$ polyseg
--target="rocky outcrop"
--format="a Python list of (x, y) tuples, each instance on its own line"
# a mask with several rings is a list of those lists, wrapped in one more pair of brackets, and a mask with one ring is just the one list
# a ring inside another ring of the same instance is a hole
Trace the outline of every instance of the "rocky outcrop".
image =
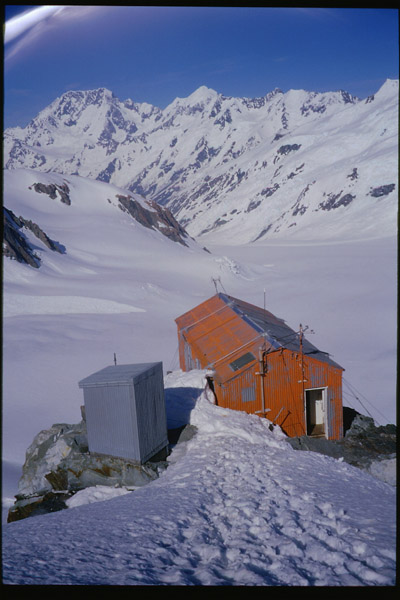
[[(156, 457), (152, 461), (142, 465), (120, 458), (89, 453), (86, 424), (84, 417), (79, 424), (57, 424), (37, 434), (27, 451), (15, 504), (9, 510), (8, 523), (33, 516), (68, 509), (67, 501), (78, 492), (84, 489), (97, 486), (107, 486), (132, 490), (145, 485), (156, 479), (167, 466), (167, 462)], [(171, 446), (189, 440), (195, 433), (197, 428), (187, 425), (167, 432)]]
[(10, 211), (7, 208), (3, 207), (3, 255), (18, 262), (27, 264), (35, 268), (40, 267), (40, 260), (29, 243), (24, 234), (19, 230), (22, 228), (22, 224), (18, 218)]
[(304, 436), (295, 438), (287, 438), (293, 449), (317, 452), (337, 459), (341, 459), (358, 468), (368, 471), (376, 477), (390, 483), (389, 479), (385, 474), (386, 466), (393, 462), (391, 471), (395, 472), (395, 468), (397, 444), (397, 427), (391, 423), (385, 426), (375, 426), (373, 419), (360, 414), (353, 410), (344, 408), (344, 421), (345, 437), (340, 441), (328, 440), (324, 438), (316, 438)]
[(61, 253), (65, 253), (65, 247), (52, 239), (35, 223), (22, 217), (18, 217), (10, 210), (3, 206), (3, 255), (36, 268), (40, 267), (40, 258), (35, 252), (34, 248), (25, 235), (23, 229), (31, 231), (35, 236), (39, 240), (48, 248), (53, 251)]
[(153, 228), (158, 230), (171, 240), (187, 246), (185, 239), (188, 235), (185, 230), (176, 220), (168, 209), (159, 205), (153, 200), (145, 200), (150, 209), (146, 209), (139, 201), (129, 196), (117, 195), (121, 210), (126, 210), (133, 218), (146, 228)]
[(38, 193), (44, 193), (48, 195), (51, 199), (55, 199), (59, 196), (61, 202), (68, 205), (71, 205), (71, 202), (69, 194), (69, 186), (65, 183), (61, 185), (51, 184), (35, 183), (32, 188)]
[(98, 485), (116, 487), (125, 487), (134, 489), (142, 486), (157, 478), (164, 463), (147, 463), (143, 466), (120, 458), (90, 454), (88, 450), (86, 423), (83, 419), (79, 424), (54, 424), (51, 428), (41, 431), (34, 439), (27, 451), (21, 479), (19, 483), (19, 492), (16, 496), (16, 502), (9, 512), (8, 522), (67, 508), (66, 501), (77, 492), (83, 489)]
[(394, 191), (396, 186), (393, 182), (392, 184), (390, 184), (379, 186), (375, 188), (371, 188), (369, 195), (376, 198), (380, 198), (389, 194), (393, 191)]

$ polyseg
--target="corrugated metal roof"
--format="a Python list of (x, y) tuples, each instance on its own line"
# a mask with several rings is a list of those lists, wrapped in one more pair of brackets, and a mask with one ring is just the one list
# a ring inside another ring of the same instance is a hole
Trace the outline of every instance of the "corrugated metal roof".
[(156, 362), (154, 363), (146, 363), (119, 365), (113, 365), (106, 367), (79, 381), (79, 387), (81, 388), (89, 386), (108, 385), (124, 385), (139, 381), (142, 378), (148, 376), (163, 363), (159, 362)]
[[(218, 296), (227, 304), (244, 320), (256, 331), (264, 335), (271, 346), (277, 349), (282, 347), (297, 352), (299, 351), (299, 334), (289, 327), (284, 320), (277, 317), (268, 311), (220, 292)], [(321, 351), (317, 348), (303, 336), (303, 354), (309, 355), (318, 360), (330, 364), (335, 367), (342, 368), (330, 358), (328, 353)]]

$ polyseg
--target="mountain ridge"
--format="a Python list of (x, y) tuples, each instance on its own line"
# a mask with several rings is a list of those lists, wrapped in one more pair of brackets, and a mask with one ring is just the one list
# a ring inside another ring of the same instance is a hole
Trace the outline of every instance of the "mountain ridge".
[[(7, 169), (24, 168), (78, 175), (112, 184), (145, 197), (167, 207), (191, 236), (213, 241), (233, 240), (239, 244), (283, 235), (294, 235), (294, 228), (306, 236), (317, 227), (329, 229), (326, 211), (330, 211), (333, 229), (353, 235), (355, 222), (362, 223), (362, 212), (374, 213), (364, 235), (386, 235), (392, 231), (397, 177), (397, 132), (398, 80), (387, 80), (376, 93), (363, 101), (342, 90), (324, 93), (290, 90), (286, 93), (276, 89), (262, 97), (253, 99), (227, 97), (203, 85), (186, 98), (177, 98), (163, 110), (146, 103), (138, 104), (129, 99), (122, 102), (108, 89), (66, 92), (47, 107), (23, 129), (13, 128), (5, 131), (4, 165)], [(371, 192), (377, 189), (391, 190), (371, 203)]]

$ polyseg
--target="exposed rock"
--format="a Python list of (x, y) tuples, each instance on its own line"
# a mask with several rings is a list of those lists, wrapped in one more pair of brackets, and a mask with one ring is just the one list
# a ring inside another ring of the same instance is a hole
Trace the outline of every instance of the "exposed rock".
[(300, 149), (301, 148), (301, 144), (288, 144), (280, 147), (277, 152), (281, 155), (286, 155), (293, 151), (296, 151)]
[(354, 180), (358, 179), (358, 170), (357, 168), (353, 168), (352, 173), (348, 175), (347, 174), (347, 178)]
[[(373, 419), (360, 414), (353, 410), (344, 408), (344, 423), (345, 437), (340, 441), (328, 440), (324, 438), (316, 438), (304, 436), (287, 439), (290, 444), (295, 450), (306, 450), (316, 452), (343, 460), (352, 465), (367, 471), (380, 479), (376, 464), (380, 462), (384, 465), (386, 461), (396, 461), (397, 437), (397, 427), (391, 423), (385, 426), (375, 426)], [(352, 416), (347, 413), (352, 410)]]
[(119, 162), (117, 158), (115, 158), (108, 164), (107, 168), (100, 172), (98, 176), (97, 175), (97, 180), (109, 183), (112, 176), (116, 169), (116, 166), (118, 162)]
[(7, 208), (3, 207), (3, 255), (7, 257), (29, 265), (35, 268), (39, 268), (40, 264), (40, 258), (35, 253), (22, 231), (19, 230), (22, 228), (22, 222), (10, 211)]
[(342, 190), (337, 194), (332, 193), (328, 194), (328, 200), (325, 201), (319, 204), (319, 208), (326, 210), (330, 210), (335, 209), (341, 206), (346, 206), (354, 200), (356, 196), (349, 193), (342, 196)]
[(69, 188), (67, 184), (60, 185), (52, 184), (46, 185), (42, 183), (35, 183), (33, 186), (34, 190), (39, 193), (44, 193), (48, 195), (52, 199), (57, 199), (57, 193), (59, 194), (61, 202), (71, 206), (71, 201), (69, 195)]
[(65, 247), (52, 239), (35, 223), (22, 217), (18, 217), (10, 210), (3, 206), (3, 254), (8, 257), (37, 268), (40, 266), (40, 258), (35, 253), (34, 248), (27, 238), (22, 229), (30, 230), (41, 242), (51, 250), (61, 253), (65, 253)]
[[(27, 517), (68, 508), (66, 501), (78, 491), (95, 486), (125, 487), (134, 489), (152, 482), (167, 466), (164, 456), (159, 458), (155, 457), (143, 465), (120, 458), (89, 453), (86, 426), (83, 410), (83, 420), (78, 424), (55, 424), (50, 428), (37, 434), (27, 451), (15, 504), (9, 511), (8, 522), (19, 520)], [(187, 425), (168, 432), (169, 440), (171, 445), (186, 441), (195, 435), (197, 428)]]
[(29, 517), (58, 511), (67, 508), (66, 501), (73, 494), (69, 493), (65, 493), (47, 492), (46, 494), (22, 498), (9, 510), (7, 522), (12, 522)]
[(371, 190), (368, 194), (372, 196), (377, 198), (385, 196), (391, 193), (395, 188), (395, 184), (393, 183), (391, 184), (383, 185), (375, 188), (371, 188)]
[(172, 240), (181, 244), (187, 246), (185, 239), (188, 235), (185, 230), (176, 220), (168, 209), (159, 205), (154, 201), (146, 200), (152, 210), (145, 208), (141, 203), (129, 196), (119, 195), (117, 197), (120, 203), (120, 207), (128, 212), (134, 219), (147, 228), (153, 228), (158, 230)]
[(249, 204), (245, 212), (247, 212), (247, 213), (255, 209), (261, 204), (261, 200), (252, 200)]
[(278, 187), (280, 187), (278, 183), (276, 183), (271, 187), (264, 188), (261, 192), (261, 195), (268, 197), (270, 196), (280, 188)]

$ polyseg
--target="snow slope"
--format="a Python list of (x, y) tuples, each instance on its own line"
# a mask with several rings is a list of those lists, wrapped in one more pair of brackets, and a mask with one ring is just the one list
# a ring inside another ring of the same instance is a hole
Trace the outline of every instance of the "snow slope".
[[(344, 403), (365, 414), (371, 414), (379, 425), (396, 421), (396, 299), (397, 291), (396, 272), (397, 246), (395, 238), (331, 244), (301, 243), (283, 237), (281, 241), (240, 246), (210, 247), (213, 253), (207, 253), (194, 241), (189, 248), (170, 240), (157, 231), (145, 228), (107, 200), (114, 200), (116, 187), (78, 177), (14, 170), (5, 173), (5, 205), (16, 214), (35, 221), (51, 238), (66, 246), (65, 254), (54, 253), (35, 238), (36, 251), (42, 260), (39, 270), (4, 258), (3, 353), (3, 460), (23, 465), (25, 451), (39, 431), (57, 422), (79, 422), (82, 396), (76, 382), (111, 363), (115, 352), (119, 363), (163, 361), (165, 372), (179, 367), (175, 318), (216, 293), (213, 278), (219, 289), (262, 307), (265, 288), (267, 308), (296, 329), (301, 322), (315, 331), (311, 340), (319, 348), (330, 353), (345, 369), (344, 377), (356, 390), (358, 399), (344, 385)], [(39, 178), (44, 181), (69, 182), (71, 201), (70, 207), (28, 188)]]
[[(204, 251), (196, 242), (187, 237), (187, 246), (171, 240), (157, 230), (146, 228), (113, 204), (119, 190), (111, 185), (74, 176), (65, 177), (55, 173), (46, 174), (22, 169), (4, 172), (4, 204), (17, 215), (37, 223), (48, 236), (65, 247), (65, 253), (52, 252), (27, 229), (26, 234), (41, 259), (41, 266), (36, 269), (8, 258), (4, 258), (3, 355), (3, 459), (23, 464), (25, 451), (38, 431), (55, 422), (78, 422), (82, 398), (76, 382), (113, 361), (114, 352), (119, 363), (163, 361), (165, 370), (176, 360), (177, 341), (175, 318), (216, 291), (211, 278), (222, 277), (227, 286), (233, 280), (247, 281), (248, 271), (227, 258)], [(39, 180), (45, 184), (69, 182), (71, 205), (30, 189)]]
[[(166, 388), (175, 387), (174, 401), (167, 405), (168, 417), (176, 420), (182, 412), (188, 413), (190, 422), (198, 428), (198, 434), (189, 441), (177, 445), (170, 457), (170, 465), (157, 480), (142, 488), (114, 498), (8, 524), (3, 527), (3, 580), (4, 584), (39, 585), (170, 585), (317, 586), (393, 586), (395, 582), (395, 489), (344, 463), (312, 452), (297, 452), (290, 447), (279, 430), (269, 431), (267, 420), (214, 406), (201, 391), (204, 384), (202, 373), (183, 374), (178, 372), (166, 378)], [(198, 399), (186, 406), (182, 387), (198, 389)]]

